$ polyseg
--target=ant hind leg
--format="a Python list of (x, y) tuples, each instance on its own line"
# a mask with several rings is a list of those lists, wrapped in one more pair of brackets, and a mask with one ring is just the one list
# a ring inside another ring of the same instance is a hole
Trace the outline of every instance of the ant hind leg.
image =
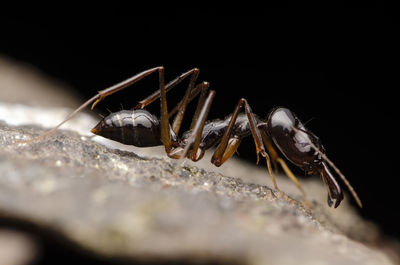
[(59, 128), (65, 123), (74, 117), (85, 108), (93, 102), (91, 109), (93, 109), (100, 101), (106, 97), (119, 91), (126, 87), (131, 85), (152, 73), (160, 70), (164, 67), (155, 67), (142, 72), (131, 77), (125, 80), (106, 89), (100, 91), (94, 96), (88, 100), (76, 109), (71, 113), (61, 122), (58, 125), (51, 129), (36, 137), (29, 140), (20, 140), (15, 143), (29, 143), (34, 142), (51, 135)]

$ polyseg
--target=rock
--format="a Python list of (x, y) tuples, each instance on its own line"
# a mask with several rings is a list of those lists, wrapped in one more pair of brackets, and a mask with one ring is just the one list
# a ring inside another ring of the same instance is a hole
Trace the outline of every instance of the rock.
[[(379, 244), (391, 245), (382, 238), (374, 225), (362, 219), (347, 202), (349, 195), (338, 209), (331, 209), (326, 206), (326, 193), (318, 179), (301, 182), (314, 205), (313, 209), (308, 209), (303, 206), (301, 197), (293, 184), (283, 177), (278, 178), (278, 184), (283, 192), (274, 191), (266, 185), (269, 181), (265, 168), (256, 167), (233, 159), (221, 173), (215, 173), (215, 166), (205, 169), (205, 165), (211, 166), (207, 157), (201, 163), (181, 165), (162, 154), (154, 154), (154, 149), (137, 154), (137, 149), (120, 150), (112, 148), (73, 131), (59, 130), (52, 136), (30, 144), (15, 144), (17, 139), (28, 139), (43, 132), (40, 126), (10, 125), (3, 121), (0, 125), (0, 217), (36, 225), (40, 233), (53, 232), (59, 240), (68, 242), (86, 252), (106, 260), (112, 258), (126, 262), (162, 262), (248, 264), (394, 264), (394, 257), (385, 252)], [(38, 109), (33, 107), (28, 110), (33, 115), (57, 113), (54, 109)], [(77, 119), (91, 120), (85, 114)], [(6, 109), (12, 109), (11, 103)]]

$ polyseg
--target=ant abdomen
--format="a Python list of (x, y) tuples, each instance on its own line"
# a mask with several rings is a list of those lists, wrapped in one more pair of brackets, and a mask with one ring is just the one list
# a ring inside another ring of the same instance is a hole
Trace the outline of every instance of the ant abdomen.
[(146, 147), (163, 145), (160, 139), (160, 124), (157, 118), (146, 110), (139, 109), (137, 110), (123, 110), (110, 114), (99, 122), (91, 131), (92, 133), (124, 144), (137, 146), (138, 147)]

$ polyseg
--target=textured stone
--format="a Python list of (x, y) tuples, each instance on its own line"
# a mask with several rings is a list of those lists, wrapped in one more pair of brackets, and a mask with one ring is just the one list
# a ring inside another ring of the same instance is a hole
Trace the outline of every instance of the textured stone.
[[(326, 206), (326, 193), (318, 179), (302, 181), (305, 189), (314, 205), (312, 210), (304, 208), (298, 191), (286, 178), (278, 177), (278, 183), (283, 193), (277, 192), (265, 185), (270, 182), (265, 169), (233, 159), (217, 174), (206, 156), (196, 167), (187, 161), (185, 166), (167, 158), (157, 148), (141, 150), (120, 145), (116, 146), (127, 150), (115, 149), (111, 142), (99, 143), (75, 132), (60, 130), (52, 136), (30, 144), (15, 144), (17, 139), (28, 139), (43, 132), (38, 126), (11, 126), (1, 121), (0, 126), (0, 217), (10, 217), (38, 225), (41, 229), (55, 231), (61, 238), (101, 257), (122, 257), (128, 260), (163, 262), (181, 260), (188, 262), (210, 262), (256, 264), (393, 264), (387, 253), (379, 249), (378, 244), (384, 242), (375, 226), (359, 217), (346, 199), (338, 209), (331, 209)], [(41, 115), (39, 112), (58, 113), (54, 110), (30, 108), (31, 115)], [(75, 123), (82, 119), (91, 120), (85, 115), (81, 115)]]

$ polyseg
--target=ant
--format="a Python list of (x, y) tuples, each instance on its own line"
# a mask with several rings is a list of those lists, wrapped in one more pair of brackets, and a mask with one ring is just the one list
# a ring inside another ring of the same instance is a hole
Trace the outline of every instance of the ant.
[[(330, 171), (329, 166), (339, 175), (353, 196), (361, 209), (362, 203), (352, 186), (341, 172), (325, 154), (325, 150), (317, 136), (310, 132), (293, 112), (286, 108), (281, 107), (272, 109), (266, 119), (261, 119), (253, 113), (246, 99), (240, 99), (232, 114), (223, 119), (206, 121), (215, 93), (214, 89), (209, 91), (209, 83), (205, 82), (195, 85), (200, 71), (196, 68), (187, 71), (165, 85), (164, 79), (164, 67), (160, 66), (146, 70), (106, 89), (100, 91), (67, 116), (62, 122), (52, 129), (33, 139), (19, 142), (30, 143), (53, 133), (62, 125), (92, 103), (91, 110), (105, 98), (131, 85), (153, 73), (158, 72), (159, 78), (159, 89), (143, 100), (131, 110), (123, 110), (109, 114), (90, 131), (95, 134), (125, 144), (140, 147), (147, 147), (164, 145), (166, 153), (169, 157), (176, 159), (190, 158), (193, 162), (202, 159), (206, 149), (217, 146), (210, 162), (219, 167), (234, 154), (239, 146), (242, 139), (251, 135), (254, 139), (258, 164), (260, 155), (266, 159), (267, 168), (275, 189), (279, 191), (272, 169), (272, 165), (276, 170), (278, 163), (286, 174), (295, 184), (303, 195), (304, 199), (308, 203), (304, 190), (283, 159), (279, 157), (276, 148), (292, 163), (303, 170), (308, 174), (318, 173), (327, 187), (328, 195), (328, 205), (338, 207), (344, 197), (343, 192), (334, 176)], [(190, 80), (183, 99), (168, 113), (166, 93), (189, 76)], [(179, 136), (182, 121), (188, 104), (199, 95), (198, 103), (189, 130)], [(161, 104), (160, 119), (143, 108), (160, 98)], [(175, 115), (172, 125), (168, 120)], [(244, 113), (239, 112), (244, 107)]]

